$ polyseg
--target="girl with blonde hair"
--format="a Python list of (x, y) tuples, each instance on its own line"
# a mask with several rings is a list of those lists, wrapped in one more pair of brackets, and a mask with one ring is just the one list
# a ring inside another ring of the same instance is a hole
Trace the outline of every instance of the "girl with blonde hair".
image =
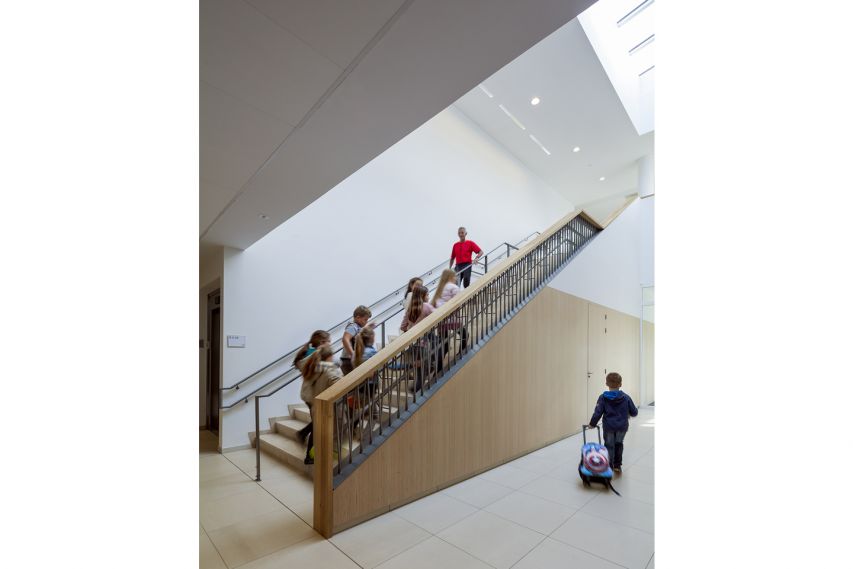
[(434, 293), (431, 303), (436, 309), (460, 293), (460, 289), (456, 282), (457, 274), (451, 269), (444, 269), (441, 274), (440, 279)]

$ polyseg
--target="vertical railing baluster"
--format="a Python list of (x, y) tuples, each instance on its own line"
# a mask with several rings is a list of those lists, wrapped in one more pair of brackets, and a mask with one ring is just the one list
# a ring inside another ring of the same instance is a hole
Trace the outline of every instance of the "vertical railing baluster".
[(355, 414), (357, 403), (355, 392), (351, 391), (349, 393), (352, 397), (353, 406), (348, 408), (350, 414), (349, 421), (348, 430), (350, 434), (349, 437), (349, 451), (348, 460), (351, 465), (353, 452), (355, 444), (355, 432), (357, 424)]
[(341, 401), (337, 400), (334, 404), (334, 409), (335, 431), (337, 435), (335, 443), (335, 449), (337, 452), (337, 463), (335, 467), (339, 475), (341, 470), (342, 446), (342, 438), (341, 425), (343, 418), (343, 411)]

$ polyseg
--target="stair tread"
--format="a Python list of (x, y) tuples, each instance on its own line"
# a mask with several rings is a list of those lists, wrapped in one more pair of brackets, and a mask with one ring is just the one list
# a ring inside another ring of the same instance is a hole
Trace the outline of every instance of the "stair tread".
[(261, 434), (261, 441), (284, 451), (295, 456), (304, 457), (305, 449), (301, 443), (283, 435), (276, 433)]
[(297, 418), (293, 417), (291, 418), (278, 420), (275, 424), (294, 429), (298, 430), (304, 428), (308, 423)]

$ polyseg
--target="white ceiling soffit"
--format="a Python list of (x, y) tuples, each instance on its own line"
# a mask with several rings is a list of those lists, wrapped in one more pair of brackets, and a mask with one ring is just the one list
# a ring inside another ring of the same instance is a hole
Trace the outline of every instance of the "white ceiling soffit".
[(206, 0), (200, 3), (200, 234), (202, 242), (245, 249), (435, 115), (496, 70), (587, 8), (592, 0), (499, 0), (472, 2), (453, 0), (316, 0), (311, 2), (272, 0)]
[[(638, 190), (638, 159), (653, 152), (653, 133), (642, 136), (637, 134), (610, 81), (578, 21), (573, 20), (497, 72), (457, 101), (456, 106), (571, 203), (580, 205), (615, 196), (618, 200)], [(535, 96), (540, 99), (537, 105), (530, 104)]]
[(644, 134), (654, 130), (654, 91), (655, 61), (654, 0), (600, 0), (581, 14), (578, 18), (634, 125), (638, 134)]

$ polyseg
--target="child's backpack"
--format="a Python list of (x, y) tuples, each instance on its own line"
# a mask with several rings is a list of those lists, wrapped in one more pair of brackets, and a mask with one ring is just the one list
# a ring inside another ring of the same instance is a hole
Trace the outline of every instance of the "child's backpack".
[(611, 482), (614, 475), (609, 463), (609, 455), (606, 447), (602, 444), (600, 427), (596, 426), (598, 433), (598, 443), (592, 442), (587, 443), (585, 433), (588, 426), (583, 424), (583, 439), (584, 443), (581, 452), (581, 459), (578, 468), (579, 474), (585, 486), (590, 486), (592, 482), (602, 483), (615, 493), (620, 496), (621, 494), (613, 488)]

